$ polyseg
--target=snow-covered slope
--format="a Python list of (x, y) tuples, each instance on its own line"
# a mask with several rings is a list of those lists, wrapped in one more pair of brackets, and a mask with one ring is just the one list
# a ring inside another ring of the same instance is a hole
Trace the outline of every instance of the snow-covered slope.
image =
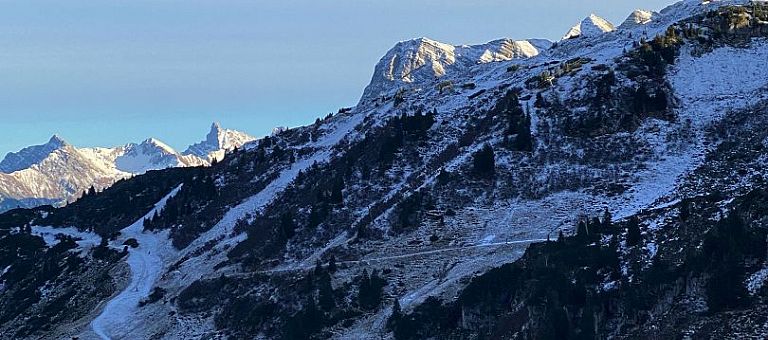
[(122, 292), (108, 303), (101, 312), (91, 323), (92, 330), (102, 339), (110, 339), (118, 335), (125, 336), (130, 334), (131, 330), (141, 326), (142, 320), (131, 316), (137, 308), (141, 300), (151, 293), (153, 283), (162, 273), (164, 262), (175, 253), (167, 238), (167, 232), (155, 233), (148, 233), (143, 231), (143, 219), (149, 218), (154, 214), (162, 211), (168, 199), (177, 193), (180, 188), (176, 188), (159, 202), (155, 206), (145, 217), (124, 228), (119, 239), (114, 242), (117, 247), (130, 238), (137, 240), (140, 246), (136, 249), (131, 249), (127, 260), (132, 272), (130, 283)]
[(628, 28), (633, 28), (644, 25), (648, 24), (654, 20), (658, 20), (658, 15), (660, 14), (654, 12), (645, 10), (637, 9), (618, 27), (623, 29)]
[(152, 137), (140, 143), (133, 143), (112, 148), (78, 148), (71, 145), (58, 136), (53, 136), (46, 144), (29, 147), (15, 153), (9, 153), (0, 163), (0, 211), (14, 208), (18, 206), (27, 207), (43, 204), (61, 203), (75, 199), (91, 186), (100, 189), (107, 187), (116, 181), (149, 171), (174, 167), (201, 166), (209, 165), (214, 158), (221, 159), (226, 152), (256, 139), (239, 131), (223, 129), (218, 123), (214, 123), (206, 141), (192, 145), (183, 155), (164, 143)]
[(387, 94), (403, 86), (417, 86), (424, 83), (433, 82), (449, 73), (460, 73), (477, 64), (528, 58), (535, 56), (552, 45), (550, 41), (541, 39), (521, 40), (501, 39), (478, 45), (462, 45), (458, 46), (443, 43), (427, 38), (420, 38), (397, 43), (379, 62), (374, 69), (374, 74), (370, 83), (364, 92), (363, 98), (371, 99)]
[[(741, 32), (730, 38), (764, 34), (737, 46), (710, 42), (712, 26), (705, 26), (709, 11), (744, 1), (699, 1), (687, 0), (656, 13), (637, 11), (619, 28), (593, 15), (575, 27), (569, 37), (550, 49), (548, 42), (500, 40), (477, 46), (454, 46), (422, 38), (397, 44), (376, 67), (375, 74), (359, 104), (308, 126), (288, 129), (241, 150), (190, 179), (155, 206), (168, 212), (140, 211), (152, 221), (131, 220), (114, 228), (132, 224), (110, 245), (119, 247), (128, 237), (139, 239), (140, 247), (128, 251), (131, 285), (113, 294), (102, 315), (75, 334), (170, 338), (301, 338), (380, 339), (394, 336), (387, 325), (394, 303), (416, 319), (418, 310), (436, 311), (461, 299), (469, 282), (524, 255), (529, 244), (571, 234), (580, 220), (602, 225), (606, 215), (616, 223), (663, 210), (675, 220), (676, 205), (690, 198), (710, 196), (726, 197), (764, 182), (764, 124), (744, 124), (765, 114), (768, 72), (760, 66), (768, 54), (765, 31)], [(685, 255), (698, 252), (700, 242), (668, 247), (664, 242), (685, 242), (684, 237), (671, 237), (652, 242), (658, 221), (644, 219), (637, 247), (629, 244), (629, 233), (619, 226), (579, 246), (579, 252), (565, 253), (566, 261), (610, 248), (617, 270), (596, 271), (602, 252), (577, 266), (589, 282), (582, 296), (599, 297), (603, 290), (622, 289), (615, 297), (637, 288), (638, 269), (626, 264), (630, 256), (647, 259), (668, 248)], [(662, 320), (669, 309), (696, 318), (682, 301), (701, 298), (699, 281), (683, 275), (672, 282), (691, 282), (689, 290), (673, 283), (674, 291), (697, 296), (654, 297), (665, 301), (635, 314), (606, 312), (603, 304), (561, 309), (568, 328), (600, 325), (605, 338), (631, 337), (632, 327), (647, 328), (641, 319)], [(489, 333), (483, 318), (493, 318), (495, 312), (466, 313), (459, 307), (448, 319), (462, 319), (447, 331), (437, 322), (411, 325), (458, 336)], [(501, 302), (513, 316), (500, 322), (521, 319), (523, 336), (532, 327), (549, 327), (539, 310), (508, 302), (515, 294), (486, 297)], [(375, 272), (386, 281), (374, 307), (362, 306), (363, 285)], [(184, 154), (210, 155), (207, 145), (226, 145), (216, 125), (207, 139)], [(95, 212), (83, 219), (88, 225), (111, 218)], [(680, 230), (701, 236), (700, 223), (689, 223)], [(50, 212), (52, 222), (60, 215), (78, 214), (66, 208)], [(547, 273), (558, 273), (545, 255), (541, 262)], [(108, 150), (92, 150), (93, 157), (112, 157)], [(659, 35), (656, 46), (634, 47)], [(114, 322), (123, 313), (130, 313), (130, 322)], [(749, 168), (734, 162), (755, 157)], [(682, 261), (664, 273), (675, 276)], [(729, 152), (745, 143), (749, 152)], [(110, 236), (117, 230), (105, 228), (97, 231)], [(457, 85), (450, 91), (443, 91), (446, 81)], [(700, 32), (679, 24), (702, 25)], [(512, 285), (518, 274), (501, 281)], [(89, 202), (99, 207), (101, 194)], [(136, 300), (149, 302), (136, 308)]]

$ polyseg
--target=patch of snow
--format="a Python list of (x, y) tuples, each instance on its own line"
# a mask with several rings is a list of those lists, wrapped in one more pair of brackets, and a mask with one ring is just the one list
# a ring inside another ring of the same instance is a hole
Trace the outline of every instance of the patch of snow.
[(648, 242), (645, 246), (646, 251), (647, 249), (649, 259), (653, 259), (656, 255), (658, 251), (658, 249), (657, 245), (653, 242)]
[(682, 49), (679, 60), (671, 69), (669, 79), (681, 101), (681, 118), (691, 120), (695, 127), (703, 127), (725, 115), (728, 111), (744, 109), (762, 100), (767, 99), (768, 91), (764, 91), (768, 83), (768, 68), (764, 67), (765, 60), (768, 60), (768, 41), (764, 39), (755, 39), (749, 49), (730, 47), (722, 47), (698, 57), (693, 55), (690, 47), (686, 46)]
[(101, 241), (101, 237), (95, 233), (78, 231), (75, 227), (57, 228), (46, 226), (31, 226), (32, 234), (42, 237), (47, 246), (52, 246), (59, 243), (56, 235), (65, 235), (73, 237), (80, 248), (85, 249), (89, 249), (99, 245)]
[(640, 26), (646, 25), (652, 22), (659, 14), (654, 12), (645, 10), (637, 9), (618, 27), (622, 29), (633, 28)]
[(602, 291), (610, 291), (616, 289), (618, 286), (618, 282), (614, 280), (615, 281), (604, 282), (601, 286)]
[(764, 268), (752, 274), (746, 281), (746, 287), (750, 294), (753, 295), (757, 294), (764, 285), (767, 278), (768, 280), (768, 267), (764, 267)]
[(121, 236), (113, 243), (119, 247), (126, 239), (135, 238), (140, 245), (136, 248), (129, 248), (129, 254), (127, 262), (131, 269), (131, 279), (129, 285), (120, 293), (107, 303), (100, 315), (91, 322), (91, 327), (94, 333), (102, 339), (123, 338), (128, 338), (134, 335), (133, 331), (142, 327), (147, 320), (136, 317), (139, 301), (151, 293), (152, 288), (159, 277), (168, 261), (176, 252), (171, 245), (167, 230), (159, 233), (145, 232), (143, 228), (143, 221), (163, 209), (168, 199), (172, 197), (181, 189), (180, 185), (158, 202), (151, 211), (131, 225), (121, 231)]
[(491, 235), (485, 236), (481, 241), (480, 239), (480, 244), (490, 244), (496, 237), (497, 236), (493, 234), (489, 234)]

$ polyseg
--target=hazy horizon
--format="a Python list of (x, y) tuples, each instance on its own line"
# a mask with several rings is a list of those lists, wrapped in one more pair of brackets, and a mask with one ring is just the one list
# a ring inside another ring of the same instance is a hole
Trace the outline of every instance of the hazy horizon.
[(80, 147), (121, 145), (154, 137), (181, 151), (204, 138), (214, 120), (226, 128), (240, 130), (258, 137), (269, 133), (276, 126), (298, 126), (312, 123), (316, 117), (356, 104), (380, 57), (398, 41), (424, 36), (452, 44), (477, 44), (504, 37), (516, 39), (539, 38), (558, 40), (570, 27), (593, 12), (619, 25), (635, 8), (658, 10), (674, 1), (592, 1), (566, 2), (550, 0), (527, 2), (494, 0), (453, 2), (431, 0), (415, 2), (397, 1), (340, 0), (330, 4), (302, 0), (275, 2), (191, 0), (133, 1), (6, 1), (0, 0), (0, 80), (0, 98), (4, 136), (0, 141), (0, 157), (27, 146), (45, 143), (54, 133)]

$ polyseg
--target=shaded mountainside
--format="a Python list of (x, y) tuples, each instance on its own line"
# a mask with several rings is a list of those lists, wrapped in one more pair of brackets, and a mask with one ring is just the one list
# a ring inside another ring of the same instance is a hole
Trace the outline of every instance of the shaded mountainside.
[[(231, 338), (561, 339), (626, 338), (736, 338), (765, 336), (766, 220), (768, 189), (764, 180), (767, 108), (768, 6), (737, 1), (684, 1), (657, 13), (638, 11), (617, 28), (594, 15), (580, 25), (584, 32), (528, 55), (452, 64), (435, 79), (434, 65), (462, 48), (419, 40), (442, 49), (417, 52), (418, 71), (429, 75), (416, 80), (398, 79), (379, 84), (356, 105), (303, 127), (285, 130), (241, 148), (210, 166), (151, 171), (90, 194), (63, 208), (14, 209), (0, 216), (2, 285), (0, 303), (13, 307), (0, 314), (0, 332), (18, 337)], [(400, 53), (404, 44), (398, 44), (388, 56)], [(190, 153), (206, 149), (203, 142)]]
[(673, 206), (646, 212), (620, 223), (604, 219), (583, 223), (576, 235), (531, 246), (519, 261), (499, 267), (473, 279), (455, 300), (446, 302), (431, 298), (408, 313), (394, 313), (388, 324), (397, 339), (446, 338), (590, 339), (603, 337), (636, 339), (689, 337), (702, 338), (735, 338), (764, 335), (766, 318), (764, 281), (766, 254), (766, 190), (758, 189), (725, 203), (723, 196), (717, 194), (685, 200)]

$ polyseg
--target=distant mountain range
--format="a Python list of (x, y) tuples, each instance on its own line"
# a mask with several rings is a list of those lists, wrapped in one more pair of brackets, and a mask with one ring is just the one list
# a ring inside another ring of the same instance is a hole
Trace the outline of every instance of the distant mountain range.
[(132, 143), (115, 147), (77, 148), (55, 134), (46, 144), (27, 147), (17, 152), (8, 154), (0, 163), (0, 211), (21, 207), (29, 207), (47, 204), (59, 205), (77, 198), (92, 186), (99, 190), (109, 186), (118, 180), (131, 177), (148, 171), (175, 167), (208, 166), (215, 159), (222, 159), (226, 152), (242, 146), (256, 139), (246, 133), (222, 128), (220, 124), (214, 123), (204, 141), (189, 146), (184, 152), (178, 152), (166, 144), (154, 138), (150, 138), (140, 143)]

